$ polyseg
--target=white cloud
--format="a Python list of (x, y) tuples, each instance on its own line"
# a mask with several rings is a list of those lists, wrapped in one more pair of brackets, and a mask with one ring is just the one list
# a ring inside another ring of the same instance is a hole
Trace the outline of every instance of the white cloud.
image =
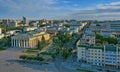
[[(120, 16), (120, 2), (114, 2), (107, 4), (100, 4), (95, 7), (90, 8), (92, 7), (81, 8), (80, 5), (82, 5), (77, 3), (75, 4), (68, 4), (72, 2), (68, 0), (60, 0), (62, 1), (58, 0), (0, 0), (0, 9), (1, 9), (0, 13), (3, 13), (9, 15), (7, 16), (12, 16), (14, 17), (19, 16), (17, 17), (26, 16), (32, 16), (33, 18), (36, 17), (41, 18), (39, 17), (44, 18), (44, 17), (47, 18), (58, 18), (73, 19), (73, 18), (76, 19), (107, 19), (111, 18), (109, 19), (115, 19), (113, 18), (117, 19), (119, 18), (120, 20), (120, 17), (117, 16)], [(59, 4), (63, 4), (65, 6), (63, 6)]]
[(84, 20), (89, 19), (91, 20), (92, 19), (102, 20), (100, 19), (104, 20), (115, 19), (120, 19), (119, 15), (120, 17), (120, 2), (113, 2), (109, 4), (100, 4), (93, 8), (86, 8), (88, 9), (84, 8), (86, 9), (81, 9), (68, 14), (64, 14), (63, 17), (67, 19), (79, 19), (77, 20), (82, 19), (86, 19)]
[(70, 1), (69, 1), (65, 0), (67, 1), (63, 1), (61, 2), (68, 4), (66, 3), (70, 3)]
[(11, 15), (12, 14), (15, 18), (18, 14), (18, 16), (25, 16), (23, 15), (27, 16), (31, 16), (31, 15), (35, 17), (36, 14), (36, 17), (46, 15), (47, 16), (48, 14), (48, 18), (50, 15), (51, 17), (53, 13), (54, 16), (53, 12), (56, 12), (60, 10), (62, 8), (53, 6), (54, 5), (57, 3), (57, 0), (0, 0), (0, 9), (4, 9), (5, 12), (7, 12), (7, 14)]

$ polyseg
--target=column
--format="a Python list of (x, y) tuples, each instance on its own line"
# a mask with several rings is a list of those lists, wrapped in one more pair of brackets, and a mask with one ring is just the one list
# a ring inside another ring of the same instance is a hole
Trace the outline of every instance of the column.
[(26, 47), (26, 40), (24, 40), (25, 42), (25, 49)]
[(30, 41), (26, 40), (26, 46), (28, 49), (28, 42)]
[(31, 49), (33, 46), (32, 40), (31, 39)]
[(18, 40), (18, 46), (20, 49), (20, 40)]
[(30, 48), (30, 43), (28, 39), (28, 48)]
[(15, 47), (15, 39), (13, 39), (13, 47)]
[(21, 47), (21, 40), (19, 40), (19, 47)]
[(35, 48), (35, 39), (33, 42), (33, 48)]
[(25, 49), (25, 40), (23, 40), (23, 46)]
[(21, 44), (22, 49), (23, 47), (23, 40), (21, 40), (20, 42)]
[(14, 39), (12, 39), (12, 47), (14, 47)]
[(25, 40), (25, 48), (27, 48), (27, 40)]
[(31, 48), (31, 40), (29, 40), (29, 48)]
[(31, 40), (31, 48), (33, 48), (33, 40)]
[(16, 47), (16, 39), (14, 39), (14, 47)]
[(33, 40), (31, 41), (32, 45), (31, 43), (33, 49)]
[(16, 40), (16, 47), (18, 47), (18, 40)]
[(11, 47), (13, 47), (13, 39), (11, 39)]
[(34, 46), (34, 39), (32, 42), (33, 48)]

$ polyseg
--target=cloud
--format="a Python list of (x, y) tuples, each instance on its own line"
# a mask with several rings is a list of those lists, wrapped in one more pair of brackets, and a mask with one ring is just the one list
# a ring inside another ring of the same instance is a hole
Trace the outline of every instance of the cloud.
[(107, 20), (111, 19), (109, 20), (114, 19), (120, 19), (119, 15), (120, 17), (120, 2), (111, 2), (113, 3), (105, 4), (100, 4), (93, 8), (90, 8), (78, 10), (68, 14), (64, 14), (63, 17), (67, 19), (77, 19), (80, 20), (78, 19), (92, 20), (96, 19), (99, 20)]
[(0, 11), (1, 15), (3, 12), (5, 16), (6, 13), (9, 17), (10, 16), (12, 15), (13, 17), (20, 16), (18, 17), (26, 15), (24, 16), (29, 16), (36, 17), (34, 16), (39, 17), (47, 17), (48, 16), (49, 17), (53, 15), (54, 15), (53, 12), (57, 12), (60, 11), (61, 8), (59, 7), (54, 6), (57, 2), (57, 0), (0, 0), (0, 5), (1, 13)]
[(31, 18), (40, 18), (57, 19), (85, 19), (85, 20), (90, 19), (99, 19), (97, 20), (102, 19), (120, 19), (120, 2), (113, 2), (106, 4), (100, 4), (95, 6), (97, 7), (92, 7), (83, 5), (76, 2), (74, 2), (70, 0), (0, 0), (0, 16), (3, 17), (7, 17), (12, 18), (10, 17), (17, 18), (15, 17), (19, 18), (23, 16), (27, 16)]
[(71, 2), (69, 1), (65, 0), (67, 1), (62, 1), (62, 3), (66, 3), (67, 4)]

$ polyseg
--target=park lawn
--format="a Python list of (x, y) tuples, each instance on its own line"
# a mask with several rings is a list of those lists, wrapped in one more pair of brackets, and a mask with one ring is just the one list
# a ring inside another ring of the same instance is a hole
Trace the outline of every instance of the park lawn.
[(81, 69), (77, 69), (78, 72), (93, 72), (93, 71)]
[(32, 54), (37, 54), (38, 52), (38, 50), (26, 50), (25, 53)]
[(1, 51), (5, 50), (5, 48), (0, 48), (0, 52)]

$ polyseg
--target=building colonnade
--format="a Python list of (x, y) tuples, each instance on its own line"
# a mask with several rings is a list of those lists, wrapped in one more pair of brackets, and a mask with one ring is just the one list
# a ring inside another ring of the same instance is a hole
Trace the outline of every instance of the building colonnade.
[(23, 40), (19, 39), (12, 39), (11, 41), (11, 45), (12, 47), (25, 48), (34, 48), (38, 45), (37, 44), (36, 40), (31, 40), (27, 39)]

